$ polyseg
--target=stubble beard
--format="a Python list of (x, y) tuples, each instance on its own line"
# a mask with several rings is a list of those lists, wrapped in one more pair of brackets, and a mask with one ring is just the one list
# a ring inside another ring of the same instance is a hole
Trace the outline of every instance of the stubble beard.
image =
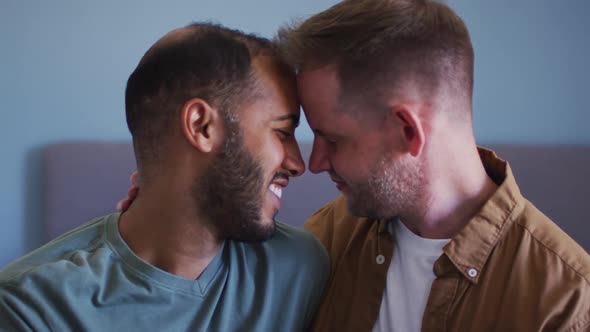
[(373, 219), (392, 219), (397, 217), (402, 218), (420, 213), (426, 199), (424, 195), (426, 184), (423, 164), (418, 161), (409, 161), (403, 160), (393, 161), (384, 157), (372, 167), (368, 181), (361, 183), (351, 184), (349, 193), (347, 197), (348, 208), (353, 215), (361, 217), (367, 217)]
[(193, 195), (198, 207), (208, 217), (219, 238), (247, 242), (257, 242), (266, 240), (272, 237), (275, 232), (276, 227), (274, 219), (270, 222), (262, 220), (261, 216), (263, 196), (266, 192), (263, 168), (247, 150), (244, 144), (242, 133), (237, 122), (227, 119), (225, 126), (227, 134), (221, 150), (211, 163), (209, 168), (201, 179), (194, 184)]

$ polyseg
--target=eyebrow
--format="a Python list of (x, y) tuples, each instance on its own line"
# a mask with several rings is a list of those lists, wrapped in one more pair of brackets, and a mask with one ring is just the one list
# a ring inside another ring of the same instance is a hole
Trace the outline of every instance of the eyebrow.
[(333, 134), (325, 132), (324, 130), (315, 128), (311, 128), (313, 133), (316, 135), (325, 137), (326, 136), (333, 135)]
[(294, 125), (295, 128), (299, 126), (300, 120), (300, 119), (299, 115), (291, 114), (286, 114), (288, 115), (283, 115), (272, 119), (272, 121), (278, 122), (283, 121), (292, 121)]
[(337, 138), (341, 137), (341, 136), (335, 133), (326, 132), (320, 129), (312, 129), (312, 131), (314, 134), (315, 135), (324, 138)]
[(322, 130), (316, 129), (312, 129), (312, 131), (315, 135), (320, 136), (325, 136), (325, 134)]

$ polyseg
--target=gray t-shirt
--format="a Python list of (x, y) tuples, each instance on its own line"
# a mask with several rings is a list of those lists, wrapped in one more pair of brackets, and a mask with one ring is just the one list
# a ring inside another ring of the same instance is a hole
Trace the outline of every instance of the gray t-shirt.
[(323, 246), (311, 233), (277, 222), (277, 231), (271, 240), (259, 243), (245, 243), (228, 240), (196, 281), (173, 275), (148, 264), (135, 255), (122, 239), (118, 230), (119, 213), (92, 220), (5, 267), (0, 273), (0, 331), (249, 331), (301, 331), (308, 325), (319, 302), (329, 271), (329, 259)]

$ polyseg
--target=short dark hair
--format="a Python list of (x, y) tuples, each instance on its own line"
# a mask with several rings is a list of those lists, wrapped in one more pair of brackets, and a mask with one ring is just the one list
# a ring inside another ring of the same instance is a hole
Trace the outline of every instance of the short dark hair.
[(422, 93), (428, 93), (443, 87), (453, 92), (455, 98), (470, 104), (472, 96), (474, 54), (467, 28), (461, 18), (445, 4), (429, 0), (345, 0), (330, 8), (303, 21), (284, 26), (278, 32), (277, 41), (285, 59), (297, 70), (313, 69), (333, 65), (338, 73), (343, 95), (373, 98), (382, 93), (379, 89), (404, 84), (404, 78), (410, 78), (419, 84)]
[(127, 81), (125, 101), (127, 125), (132, 135), (139, 170), (144, 161), (157, 159), (161, 153), (162, 141), (179, 125), (178, 116), (184, 103), (193, 98), (200, 98), (222, 111), (222, 117), (231, 117), (234, 110), (255, 96), (257, 83), (252, 60), (259, 55), (277, 55), (274, 45), (267, 39), (211, 23), (194, 23), (185, 27), (182, 36), (173, 40), (155, 44), (146, 53)]

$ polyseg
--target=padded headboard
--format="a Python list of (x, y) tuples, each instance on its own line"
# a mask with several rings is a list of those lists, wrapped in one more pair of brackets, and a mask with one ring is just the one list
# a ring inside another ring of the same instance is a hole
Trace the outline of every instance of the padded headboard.
[[(45, 181), (44, 198), (45, 204), (44, 211), (47, 239), (51, 239), (76, 226), (95, 217), (113, 212), (117, 201), (125, 196), (130, 185), (129, 176), (136, 168), (132, 145), (128, 143), (98, 142), (72, 142), (51, 145), (46, 148), (44, 155), (44, 173)], [(296, 226), (302, 226), (306, 219), (320, 207), (338, 195), (338, 191), (327, 176), (314, 176), (306, 171), (305, 175), (291, 180), (288, 187), (283, 191), (283, 203), (277, 219)], [(304, 145), (304, 156), (307, 161), (309, 147)]]
[[(46, 240), (51, 239), (64, 232), (91, 219), (114, 211), (116, 201), (125, 196), (129, 185), (129, 176), (136, 168), (131, 143), (95, 142), (73, 142), (56, 144), (47, 147), (44, 154), (45, 198), (44, 220), (46, 227)], [(590, 225), (587, 221), (586, 205), (590, 196), (590, 146), (538, 146), (516, 145), (494, 145), (490, 147), (496, 151), (500, 157), (509, 161), (521, 190), (524, 195), (588, 251), (590, 251)], [(315, 175), (307, 171), (303, 176), (291, 180), (289, 185), (283, 194), (283, 205), (277, 219), (300, 227), (307, 218), (321, 206), (339, 194), (335, 186), (325, 174)], [(311, 148), (310, 144), (301, 144), (302, 153), (306, 162)]]

